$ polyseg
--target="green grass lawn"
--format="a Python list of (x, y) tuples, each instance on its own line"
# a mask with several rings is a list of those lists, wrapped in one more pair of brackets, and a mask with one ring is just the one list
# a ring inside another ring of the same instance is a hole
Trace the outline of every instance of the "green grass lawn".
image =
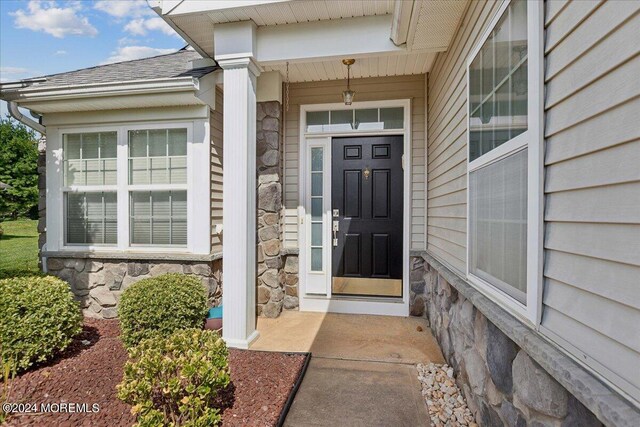
[(4, 234), (0, 238), (0, 278), (37, 274), (39, 273), (38, 264), (38, 243), (37, 220), (21, 219), (13, 221), (5, 221), (0, 224), (4, 230)]

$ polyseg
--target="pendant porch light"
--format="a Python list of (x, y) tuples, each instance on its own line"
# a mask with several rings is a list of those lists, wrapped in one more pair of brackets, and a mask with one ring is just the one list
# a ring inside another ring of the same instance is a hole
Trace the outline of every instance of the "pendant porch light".
[(341, 62), (347, 66), (347, 74), (348, 72), (347, 81), (347, 90), (342, 92), (343, 98), (345, 105), (351, 105), (353, 101), (355, 95), (355, 91), (350, 90), (350, 67), (355, 63), (355, 59), (345, 59)]

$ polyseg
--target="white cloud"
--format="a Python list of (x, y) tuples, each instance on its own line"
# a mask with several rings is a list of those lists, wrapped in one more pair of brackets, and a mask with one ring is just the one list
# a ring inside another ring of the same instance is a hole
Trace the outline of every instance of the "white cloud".
[(142, 36), (146, 35), (150, 31), (160, 31), (167, 35), (179, 36), (163, 19), (159, 17), (145, 19), (141, 18), (132, 20), (125, 25), (124, 30), (133, 35)]
[(62, 38), (68, 35), (93, 36), (98, 35), (98, 30), (89, 22), (88, 18), (82, 16), (78, 14), (81, 7), (81, 3), (71, 3), (67, 5), (70, 7), (58, 7), (54, 1), (41, 2), (32, 0), (28, 3), (27, 10), (20, 9), (10, 14), (15, 17), (15, 24), (17, 28), (22, 28), (29, 29), (33, 31), (41, 31), (50, 34), (55, 37)]
[(0, 82), (4, 82), (15, 81), (30, 77), (36, 74), (28, 69), (19, 67), (0, 67)]
[(57, 50), (54, 54), (54, 55), (59, 56), (67, 55), (68, 52), (65, 50)]
[(128, 18), (144, 16), (149, 16), (153, 14), (153, 12), (148, 6), (145, 0), (122, 0), (118, 1), (110, 0), (99, 0), (94, 4), (94, 8), (117, 18)]
[(154, 48), (146, 46), (125, 46), (119, 48), (112, 52), (110, 57), (105, 60), (101, 65), (110, 63), (126, 61), (144, 58), (154, 56), (171, 53), (176, 51), (176, 49), (168, 49)]

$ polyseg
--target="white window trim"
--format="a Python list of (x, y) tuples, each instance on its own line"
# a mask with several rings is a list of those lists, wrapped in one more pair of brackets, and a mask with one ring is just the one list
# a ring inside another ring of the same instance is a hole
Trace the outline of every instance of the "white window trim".
[[(174, 123), (156, 124), (152, 125), (148, 124), (142, 124), (127, 126), (124, 130), (124, 135), (127, 148), (127, 167), (124, 173), (118, 170), (118, 182), (121, 182), (121, 177), (126, 184), (127, 198), (127, 237), (126, 239), (127, 247), (136, 250), (160, 250), (164, 252), (177, 251), (183, 251), (189, 247), (190, 241), (192, 236), (189, 232), (189, 224), (191, 217), (189, 210), (191, 203), (189, 188), (194, 188), (189, 183), (193, 161), (193, 157), (189, 154), (191, 142), (193, 141), (193, 123), (184, 123), (176, 122)], [(131, 158), (129, 152), (129, 132), (139, 130), (174, 129), (187, 129), (187, 182), (180, 184), (129, 184), (129, 166)], [(132, 243), (130, 228), (131, 206), (131, 192), (159, 192), (162, 191), (187, 191), (187, 245), (161, 245)]]
[[(47, 251), (74, 252), (83, 252), (162, 253), (210, 254), (210, 214), (207, 204), (201, 204), (210, 198), (210, 131), (205, 119), (160, 122), (116, 123), (111, 125), (48, 127), (47, 168)], [(146, 129), (172, 129), (175, 128), (187, 128), (187, 180), (186, 184), (148, 185), (129, 185), (129, 170), (128, 131)], [(149, 191), (160, 190), (187, 190), (187, 246), (131, 245), (129, 233), (129, 192), (137, 190)], [(117, 184), (105, 186), (74, 186), (64, 187), (63, 154), (62, 138), (64, 134), (76, 133), (109, 132), (117, 131)], [(102, 244), (96, 245), (66, 244), (65, 233), (65, 211), (64, 194), (66, 190), (84, 192), (117, 191), (118, 215), (118, 245)]]
[[(541, 318), (543, 279), (543, 259), (544, 167), (543, 163), (544, 155), (544, 49), (544, 2), (527, 2), (528, 90), (528, 130), (484, 155), (469, 162), (469, 144), (467, 144), (467, 235), (466, 240), (467, 248), (466, 276), (468, 281), (483, 293), (508, 311), (539, 330)], [(509, 295), (489, 283), (470, 273), (470, 211), (469, 178), (470, 172), (511, 155), (524, 148), (528, 149), (527, 192), (527, 283), (526, 304), (521, 303)], [(496, 14), (468, 57), (466, 65), (467, 101), (467, 109), (470, 105), (470, 84), (469, 69), (472, 62), (510, 4), (512, 0), (504, 0)], [(467, 115), (467, 141), (470, 141), (469, 117)]]

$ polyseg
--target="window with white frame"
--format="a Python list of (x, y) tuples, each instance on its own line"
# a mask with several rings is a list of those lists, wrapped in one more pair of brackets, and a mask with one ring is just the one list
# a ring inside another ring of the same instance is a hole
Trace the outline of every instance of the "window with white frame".
[(187, 128), (177, 128), (175, 129), (149, 129), (128, 131), (130, 197), (129, 198), (130, 220), (130, 244), (135, 245), (176, 246), (187, 246)]
[(95, 132), (93, 133), (72, 133), (63, 135), (63, 163), (64, 185), (63, 194), (66, 217), (65, 228), (65, 242), (69, 245), (112, 245), (117, 243), (117, 197), (116, 190), (117, 176), (116, 172), (117, 132)]
[(470, 279), (498, 290), (524, 306), (528, 305), (530, 289), (528, 252), (532, 249), (530, 220), (537, 221), (530, 217), (531, 179), (539, 179), (530, 175), (530, 161), (537, 161), (537, 155), (530, 159), (530, 154), (536, 154), (539, 146), (537, 123), (536, 92), (542, 89), (533, 83), (539, 60), (536, 54), (532, 55), (530, 43), (532, 19), (531, 13), (538, 14), (525, 0), (512, 0), (503, 7), (500, 15), (468, 62), (469, 130), (468, 174), (469, 188), (468, 218), (469, 222), (468, 271)]
[[(62, 194), (64, 210), (64, 244), (71, 246), (134, 246), (187, 247), (187, 146), (188, 132), (186, 127), (125, 130), (120, 133), (126, 140), (121, 143), (127, 147), (122, 153), (123, 168), (118, 169), (118, 130), (95, 132), (71, 132), (62, 134), (63, 162), (62, 175), (63, 183)], [(118, 242), (118, 200), (128, 203), (128, 218), (125, 205), (119, 221), (128, 222), (129, 242)], [(118, 191), (123, 193), (119, 198)]]

